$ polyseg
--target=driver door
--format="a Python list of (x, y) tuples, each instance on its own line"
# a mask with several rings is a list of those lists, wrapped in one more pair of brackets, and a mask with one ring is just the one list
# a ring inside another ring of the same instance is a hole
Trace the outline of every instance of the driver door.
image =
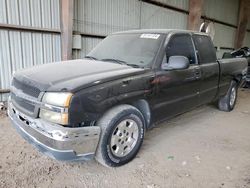
[(194, 45), (190, 34), (174, 34), (170, 39), (166, 47), (165, 52), (166, 54), (163, 60), (163, 63), (168, 63), (169, 57), (174, 56), (184, 56), (188, 58), (190, 63), (190, 67), (186, 69), (176, 70), (163, 70), (161, 67), (156, 73), (156, 78), (157, 84), (156, 95), (154, 99), (153, 112), (154, 110), (153, 118), (157, 121), (163, 120), (184, 112), (189, 110), (193, 108), (199, 104), (199, 85), (201, 74), (200, 70), (195, 53)]

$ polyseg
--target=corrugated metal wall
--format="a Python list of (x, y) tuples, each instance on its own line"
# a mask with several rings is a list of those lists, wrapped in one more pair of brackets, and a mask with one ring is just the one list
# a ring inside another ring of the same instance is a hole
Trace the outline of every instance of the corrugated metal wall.
[[(181, 13), (157, 6), (139, 1), (140, 0), (116, 0), (118, 1), (110, 0), (75, 0), (74, 26), (74, 30), (84, 33), (89, 33), (99, 35), (107, 35), (114, 32), (119, 31), (135, 29), (146, 28), (167, 28), (186, 29), (187, 25), (187, 15), (182, 13)], [(81, 58), (93, 48), (101, 39), (87, 37), (83, 37), (81, 42), (82, 46), (82, 50), (73, 50), (73, 58)], [(188, 10), (188, 0), (162, 0), (158, 2), (167, 3), (180, 8)]]
[(235, 29), (231, 27), (220, 24), (214, 23), (215, 31), (214, 42), (215, 46), (221, 47), (234, 48), (234, 42), (236, 29)]
[(73, 57), (74, 59), (78, 59), (82, 58), (96, 46), (102, 39), (97, 38), (83, 37), (81, 39), (81, 48), (82, 46), (81, 50), (73, 50)]
[[(14, 71), (31, 66), (61, 60), (60, 34), (41, 33), (35, 33), (23, 31), (11, 31), (3, 29), (0, 29), (0, 89), (8, 89), (10, 84), (11, 76)], [(60, 29), (60, 0), (0, 0), (0, 24), (10, 24), (17, 25), (40, 28), (56, 29)], [(6, 100), (7, 95), (0, 95), (0, 100)]]
[[(120, 0), (116, 1), (108, 0), (75, 0), (74, 30), (85, 33), (89, 33), (99, 35), (107, 35), (113, 32), (131, 29), (146, 28), (166, 28), (187, 29), (187, 20), (188, 15), (172, 10), (136, 0)], [(202, 14), (211, 18), (234, 25), (237, 25), (239, 2), (239, 0), (204, 0), (204, 9)], [(222, 48), (233, 48), (236, 29), (232, 27), (221, 24), (215, 23), (215, 37), (214, 42), (218, 49)], [(89, 38), (82, 37), (82, 50), (73, 50), (73, 58), (81, 58), (93, 48), (101, 39), (92, 38), (88, 37)], [(156, 1), (179, 8), (187, 11), (189, 7), (189, 0), (156, 0)], [(224, 51), (231, 51), (229, 50), (220, 50), (216, 53), (220, 58)]]
[(245, 38), (244, 42), (244, 46), (246, 46), (250, 47), (250, 32), (247, 32)]
[(212, 18), (229, 23), (235, 25), (237, 25), (238, 18), (239, 0), (204, 0), (204, 8), (203, 15)]
[[(238, 18), (239, 0), (205, 0), (204, 2), (204, 6), (203, 15), (220, 21), (228, 23), (233, 25), (237, 25)], [(216, 23), (215, 24), (215, 33), (214, 42), (215, 46), (219, 47), (218, 49), (225, 47), (228, 48), (233, 48), (234, 46), (234, 41), (236, 32), (236, 28), (231, 27), (224, 25)], [(223, 50), (223, 49), (217, 51), (217, 55), (220, 59), (221, 58), (223, 53), (231, 50)]]
[(77, 8), (77, 18), (74, 19), (75, 26), (74, 30), (87, 33), (103, 35), (107, 35), (113, 32), (118, 31), (124, 30), (135, 29), (139, 27), (140, 17), (140, 2), (137, 0), (115, 0), (117, 1), (111, 0), (76, 0), (75, 5)]
[[(249, 30), (246, 34), (246, 36), (244, 40), (244, 46), (246, 46), (250, 47), (250, 34)], [(247, 29), (250, 30), (250, 21), (249, 19)]]
[(159, 2), (169, 5), (179, 8), (186, 10), (190, 9), (189, 8), (189, 0), (157, 0), (155, 1)]
[(157, 6), (146, 3), (142, 3), (141, 14), (141, 28), (147, 28), (145, 29), (156, 28), (176, 29), (186, 29), (187, 27), (187, 22), (188, 16), (185, 14), (171, 10)]
[[(97, 35), (104, 35), (104, 36), (117, 31), (134, 29), (138, 29), (140, 24), (140, 2), (137, 0), (120, 0), (116, 1), (110, 0), (74, 0), (75, 5), (74, 24), (74, 30), (84, 33), (89, 33)], [(102, 40), (97, 38), (82, 37), (82, 50), (73, 50), (73, 58), (80, 58), (84, 57), (86, 53), (87, 53), (97, 44)]]
[(215, 33), (214, 40), (213, 39), (214, 44), (217, 48), (217, 56), (218, 58), (222, 58), (224, 52), (229, 52), (233, 50), (227, 49), (229, 50), (222, 49), (225, 48), (234, 48), (234, 43), (236, 31), (236, 29), (231, 27), (220, 24), (215, 23), (214, 25), (215, 29)]

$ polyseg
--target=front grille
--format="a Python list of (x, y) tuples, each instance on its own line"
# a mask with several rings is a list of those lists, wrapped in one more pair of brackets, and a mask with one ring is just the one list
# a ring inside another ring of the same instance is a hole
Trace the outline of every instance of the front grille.
[(33, 86), (31, 86), (25, 83), (20, 82), (20, 81), (15, 78), (14, 77), (12, 84), (15, 88), (22, 90), (22, 92), (28, 95), (38, 98), (39, 95), (41, 91), (37, 88)]
[(26, 110), (32, 113), (34, 113), (35, 109), (35, 105), (30, 104), (29, 101), (28, 101), (25, 99), (21, 98), (17, 96), (13, 93), (11, 93), (11, 98), (17, 105)]

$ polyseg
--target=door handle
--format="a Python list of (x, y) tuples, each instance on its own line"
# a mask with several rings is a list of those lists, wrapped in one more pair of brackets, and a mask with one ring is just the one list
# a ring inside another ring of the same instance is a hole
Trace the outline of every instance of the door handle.
[(126, 85), (128, 85), (131, 81), (131, 79), (126, 79), (128, 80), (123, 80), (122, 83)]
[(200, 68), (195, 68), (194, 71), (194, 75), (196, 79), (200, 79), (201, 75), (201, 71)]

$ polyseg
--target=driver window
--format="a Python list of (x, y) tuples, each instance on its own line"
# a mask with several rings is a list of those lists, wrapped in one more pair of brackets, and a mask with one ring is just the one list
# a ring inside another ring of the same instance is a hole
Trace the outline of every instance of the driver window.
[(167, 63), (170, 56), (184, 56), (188, 58), (190, 62), (190, 64), (196, 64), (195, 52), (194, 49), (193, 44), (191, 38), (191, 36), (186, 34), (177, 34), (172, 37), (169, 42), (166, 49), (166, 57)]

